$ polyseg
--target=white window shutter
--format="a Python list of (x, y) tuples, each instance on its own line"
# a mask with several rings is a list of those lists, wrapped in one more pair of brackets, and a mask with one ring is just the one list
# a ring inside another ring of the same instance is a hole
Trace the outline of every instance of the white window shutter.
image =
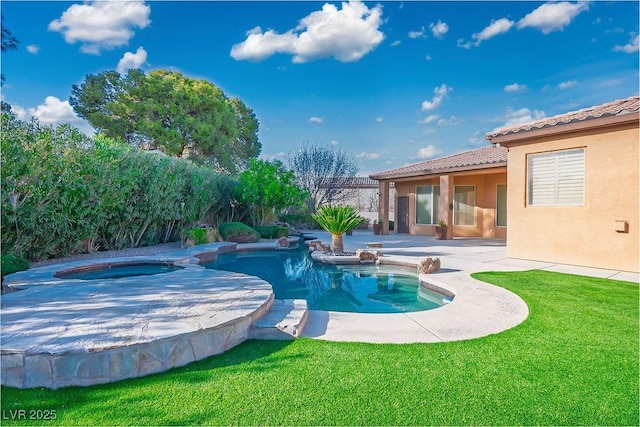
[(550, 153), (532, 154), (528, 156), (528, 204), (535, 206), (572, 206), (584, 204), (585, 171), (584, 149), (577, 149)]

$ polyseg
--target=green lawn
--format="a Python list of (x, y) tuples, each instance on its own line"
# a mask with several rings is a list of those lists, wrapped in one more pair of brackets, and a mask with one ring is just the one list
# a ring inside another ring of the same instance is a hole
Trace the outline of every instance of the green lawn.
[(52, 391), (43, 389), (21, 390), (2, 388), (3, 425), (12, 425), (10, 410), (56, 409), (56, 421), (32, 421), (40, 425), (463, 425), (639, 425), (639, 290), (637, 284), (538, 271), (505, 273), (480, 273), (473, 277), (513, 290), (526, 301), (530, 309), (530, 317), (518, 327), (496, 335), (470, 341), (436, 344), (390, 345), (324, 342), (306, 338), (291, 342), (249, 341), (224, 354), (158, 375), (90, 388), (71, 388)]

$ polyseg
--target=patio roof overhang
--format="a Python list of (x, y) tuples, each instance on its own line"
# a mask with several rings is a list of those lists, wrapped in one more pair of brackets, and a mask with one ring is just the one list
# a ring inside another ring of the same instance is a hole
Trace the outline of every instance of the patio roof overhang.
[(370, 175), (371, 178), (381, 181), (402, 181), (411, 180), (417, 178), (426, 178), (426, 179), (438, 177), (444, 175), (449, 175), (454, 174), (458, 175), (484, 173), (494, 173), (506, 171), (507, 161), (485, 164), (470, 165), (457, 167), (436, 169), (429, 169), (419, 170), (401, 173), (389, 174), (374, 174)]

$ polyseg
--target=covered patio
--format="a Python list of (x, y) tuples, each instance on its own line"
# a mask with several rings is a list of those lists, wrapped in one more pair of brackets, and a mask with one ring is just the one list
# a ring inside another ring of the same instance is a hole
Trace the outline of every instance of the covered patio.
[(389, 220), (390, 216), (389, 195), (391, 185), (395, 184), (395, 220), (397, 233), (432, 236), (436, 234), (436, 226), (443, 221), (447, 225), (444, 235), (445, 240), (455, 237), (476, 237), (505, 239), (507, 223), (506, 201), (507, 181), (507, 150), (503, 147), (490, 146), (369, 175), (373, 179), (378, 180), (380, 197), (378, 217), (382, 225), (382, 234), (389, 234)]

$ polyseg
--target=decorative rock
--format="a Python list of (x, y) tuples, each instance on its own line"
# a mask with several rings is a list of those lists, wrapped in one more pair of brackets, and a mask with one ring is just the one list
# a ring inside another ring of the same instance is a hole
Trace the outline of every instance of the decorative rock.
[(277, 249), (282, 248), (287, 248), (290, 246), (288, 238), (284, 236), (282, 236), (276, 241), (275, 245)]
[(418, 274), (430, 274), (435, 272), (439, 270), (441, 266), (440, 258), (433, 259), (429, 257), (421, 261), (417, 266)]
[(356, 252), (356, 257), (357, 255), (360, 259), (360, 263), (374, 263), (378, 260), (379, 252), (371, 252), (367, 250), (359, 249)]
[(314, 241), (309, 242), (309, 249), (311, 252), (316, 251), (329, 252), (332, 250), (331, 249), (330, 245), (325, 244), (318, 240), (314, 240)]

